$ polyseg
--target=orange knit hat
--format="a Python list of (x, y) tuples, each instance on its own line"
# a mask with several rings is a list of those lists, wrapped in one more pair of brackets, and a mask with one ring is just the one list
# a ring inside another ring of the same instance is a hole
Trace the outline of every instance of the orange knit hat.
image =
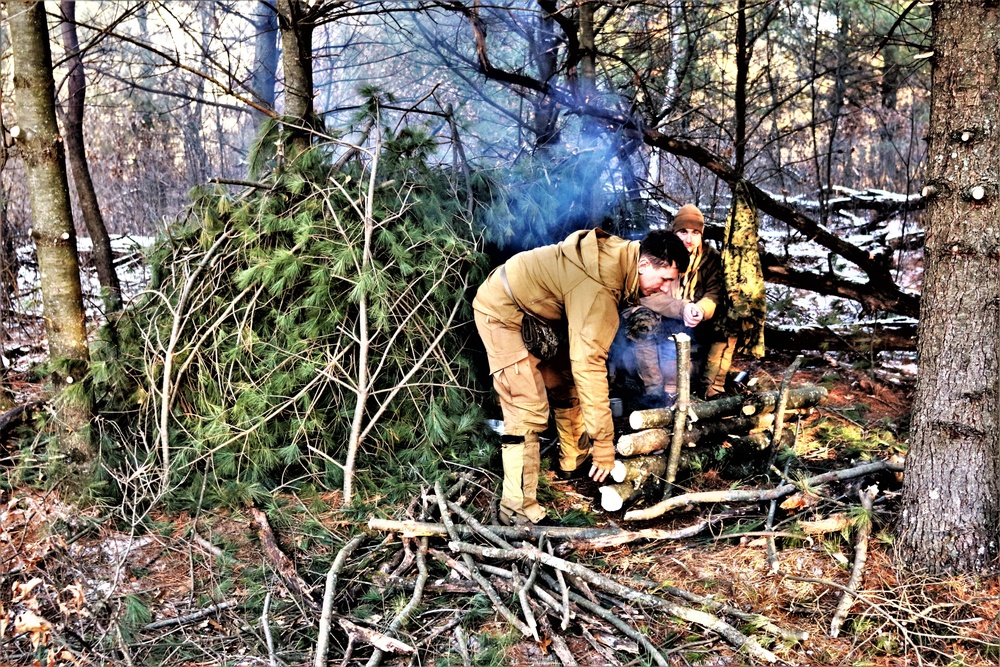
[(691, 229), (703, 232), (705, 226), (703, 214), (694, 204), (686, 204), (680, 208), (673, 218), (673, 231), (679, 231), (685, 229)]

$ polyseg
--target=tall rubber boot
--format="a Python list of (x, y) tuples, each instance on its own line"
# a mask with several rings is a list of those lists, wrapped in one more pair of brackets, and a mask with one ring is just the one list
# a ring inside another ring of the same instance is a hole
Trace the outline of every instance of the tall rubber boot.
[(540, 442), (538, 433), (530, 433), (523, 436), (502, 436), (502, 457), (504, 472), (499, 514), (501, 522), (510, 525), (538, 522), (546, 516), (544, 509), (537, 502), (537, 488), (540, 465)]

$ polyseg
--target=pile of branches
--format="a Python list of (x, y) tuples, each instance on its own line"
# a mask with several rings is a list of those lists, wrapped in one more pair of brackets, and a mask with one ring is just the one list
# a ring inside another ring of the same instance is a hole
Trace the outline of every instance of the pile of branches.
[[(610, 576), (570, 557), (574, 551), (603, 548), (642, 539), (670, 539), (685, 535), (663, 530), (623, 531), (617, 528), (505, 526), (488, 523), (493, 518), (492, 497), (467, 474), (446, 490), (439, 481), (411, 504), (411, 519), (399, 521), (372, 519), (368, 528), (389, 534), (378, 547), (355, 561), (351, 556), (373, 536), (360, 536), (347, 543), (333, 562), (327, 576), (314, 664), (318, 667), (326, 664), (330, 637), (342, 645), (344, 665), (356, 651), (368, 654), (367, 667), (378, 665), (387, 653), (409, 655), (411, 664), (421, 664), (429, 656), (457, 650), (468, 666), (470, 643), (461, 626), (477, 600), (489, 599), (490, 611), (500, 616), (523, 637), (535, 640), (543, 650), (550, 649), (562, 665), (577, 665), (581, 657), (598, 653), (606, 664), (620, 664), (616, 653), (645, 653), (656, 665), (669, 665), (669, 653), (680, 650), (677, 623), (697, 628), (711, 638), (707, 643), (723, 642), (758, 661), (773, 663), (778, 659), (768, 647), (776, 639), (792, 643), (803, 640), (807, 634), (782, 628), (762, 615), (731, 607), (707, 597), (649, 580)], [(337, 588), (348, 571), (363, 572), (377, 557), (383, 561), (376, 583), (384, 599), (397, 591), (409, 591), (408, 601), (395, 615), (374, 626), (352, 613), (357, 607), (358, 586)], [(426, 625), (419, 622), (417, 612), (438, 595), (450, 596), (450, 600), (432, 603), (440, 610), (453, 610), (451, 618)], [(747, 635), (736, 626), (754, 627), (762, 636)]]
[[(88, 383), (100, 414), (105, 465), (122, 495), (145, 507), (176, 491), (234, 506), (265, 501), (273, 488), (295, 478), (342, 489), (346, 503), (370, 481), (354, 478), (355, 462), (364, 457), (410, 457), (393, 468), (412, 470), (422, 457), (434, 463), (442, 452), (460, 459), (481, 422), (470, 398), (475, 376), (466, 346), (472, 312), (465, 293), (479, 278), (481, 257), (467, 210), (455, 199), (452, 175), (427, 163), (430, 140), (418, 131), (384, 130), (368, 147), (322, 146), (275, 166), (236, 195), (221, 185), (198, 191), (185, 224), (172, 226), (150, 254), (152, 285), (108, 327), (118, 345), (97, 355)], [(334, 161), (335, 150), (347, 152)]]

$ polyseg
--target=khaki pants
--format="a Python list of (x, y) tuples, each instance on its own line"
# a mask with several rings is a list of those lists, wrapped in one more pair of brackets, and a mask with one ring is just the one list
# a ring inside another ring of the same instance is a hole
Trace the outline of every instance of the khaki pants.
[(502, 320), (476, 309), (475, 321), (489, 358), (494, 385), (504, 417), (504, 433), (508, 436), (525, 436), (524, 443), (506, 443), (503, 447), (504, 478), (500, 512), (526, 517), (534, 523), (544, 517), (544, 510), (537, 504), (536, 493), (540, 460), (538, 435), (548, 427), (550, 402), (554, 412), (560, 447), (560, 465), (565, 470), (574, 470), (589, 455), (589, 439), (585, 437), (582, 414), (572, 377), (568, 351), (561, 351), (553, 360), (543, 362), (526, 351), (521, 338), (519, 319), (513, 324), (514, 314)]
[(730, 337), (726, 340), (713, 342), (709, 348), (704, 367), (701, 382), (705, 398), (709, 398), (724, 393), (727, 375), (730, 368), (737, 341), (736, 337)]
[[(658, 394), (664, 391), (670, 393), (676, 392), (677, 360), (672, 348), (662, 350), (656, 337), (651, 336), (633, 343), (637, 367), (637, 372), (647, 394)], [(693, 368), (692, 392), (708, 398), (725, 392), (726, 377), (731, 365), (736, 343), (736, 337), (731, 337), (725, 340), (704, 343), (708, 349), (698, 374), (699, 360), (692, 355)], [(667, 341), (666, 345), (673, 346), (673, 341)]]

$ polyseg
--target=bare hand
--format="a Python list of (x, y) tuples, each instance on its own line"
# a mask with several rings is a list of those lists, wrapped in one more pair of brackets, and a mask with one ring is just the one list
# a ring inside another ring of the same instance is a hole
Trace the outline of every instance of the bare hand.
[(599, 468), (595, 465), (592, 465), (589, 475), (590, 478), (597, 482), (603, 482), (607, 478), (611, 471), (611, 469), (603, 469)]
[(703, 321), (704, 317), (704, 312), (701, 307), (700, 307), (694, 303), (689, 303), (684, 306), (683, 316), (683, 320), (686, 326), (693, 328)]

